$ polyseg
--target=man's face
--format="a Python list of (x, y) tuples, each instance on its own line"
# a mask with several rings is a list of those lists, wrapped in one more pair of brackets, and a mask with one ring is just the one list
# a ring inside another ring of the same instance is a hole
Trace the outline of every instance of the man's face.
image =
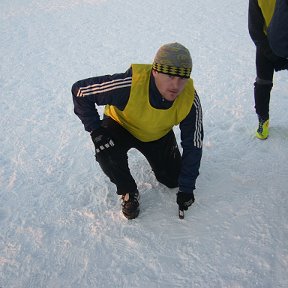
[(183, 78), (175, 76), (171, 76), (166, 74), (160, 73), (154, 70), (152, 70), (153, 75), (155, 79), (156, 86), (159, 91), (164, 99), (168, 101), (174, 101), (179, 95), (183, 90), (188, 80), (187, 78)]

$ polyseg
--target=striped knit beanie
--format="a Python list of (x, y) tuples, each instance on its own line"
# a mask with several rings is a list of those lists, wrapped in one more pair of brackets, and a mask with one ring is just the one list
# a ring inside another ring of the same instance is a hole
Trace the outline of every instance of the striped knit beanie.
[(192, 61), (191, 56), (189, 50), (179, 43), (175, 42), (176, 43), (172, 43), (166, 44), (160, 47), (155, 56), (153, 64), (153, 69), (161, 73), (167, 74), (172, 76), (176, 76), (184, 78), (189, 78), (192, 70)]

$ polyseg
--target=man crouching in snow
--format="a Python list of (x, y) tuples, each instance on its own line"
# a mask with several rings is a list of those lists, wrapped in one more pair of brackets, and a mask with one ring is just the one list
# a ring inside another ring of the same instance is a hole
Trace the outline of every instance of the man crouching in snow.
[[(183, 211), (188, 209), (194, 201), (194, 195), (195, 183), (198, 176), (202, 153), (203, 129), (201, 104), (190, 76), (192, 69), (192, 60), (188, 49), (178, 43), (170, 43), (160, 47), (155, 57), (153, 64), (134, 64), (124, 73), (94, 77), (76, 82), (72, 88), (74, 111), (84, 125), (86, 131), (90, 132), (91, 137), (95, 147), (95, 156), (103, 171), (117, 187), (117, 194), (122, 196), (122, 212), (127, 219), (135, 219), (139, 213), (139, 192), (136, 184), (129, 170), (127, 153), (129, 149), (134, 148), (141, 152), (147, 159), (158, 181), (170, 188), (180, 187), (177, 196), (177, 203), (179, 207), (179, 216), (183, 218)], [(181, 143), (183, 150), (183, 155), (179, 151), (173, 129), (178, 123), (181, 131)], [(106, 105), (103, 118), (101, 121), (96, 106)]]

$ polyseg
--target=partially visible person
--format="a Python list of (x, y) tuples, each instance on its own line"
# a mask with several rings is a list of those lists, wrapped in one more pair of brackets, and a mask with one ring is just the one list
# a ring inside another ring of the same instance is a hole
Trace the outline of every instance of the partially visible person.
[(256, 46), (256, 80), (254, 84), (254, 91), (255, 109), (258, 116), (258, 127), (256, 133), (256, 137), (262, 140), (266, 139), (269, 135), (269, 119), (270, 117), (269, 112), (270, 96), (273, 85), (273, 79), (274, 71), (278, 72), (282, 70), (288, 69), (288, 59), (276, 55), (271, 49), (267, 35), (267, 30), (270, 24), (274, 12), (276, 0), (249, 0), (248, 19), (248, 25), (249, 33)]
[[(190, 75), (192, 70), (192, 60), (189, 50), (179, 43), (170, 43), (160, 47), (156, 54), (153, 64), (133, 64), (126, 72), (89, 78), (77, 82), (73, 85), (72, 90), (75, 114), (80, 118), (85, 128), (90, 134), (95, 147), (95, 156), (103, 171), (116, 186), (116, 193), (121, 196), (123, 213), (126, 218), (133, 219), (139, 215), (139, 192), (135, 181), (130, 172), (127, 152), (134, 147), (146, 157), (158, 181), (168, 187), (173, 188), (179, 187), (176, 201), (179, 207), (179, 217), (183, 215), (183, 211), (188, 209), (194, 201), (194, 192), (196, 180), (199, 174), (199, 170), (202, 154), (203, 129), (201, 104)], [(173, 129), (177, 124), (180, 128), (181, 134), (182, 156), (179, 150)], [(101, 120), (96, 107), (96, 106), (106, 105), (103, 119)]]

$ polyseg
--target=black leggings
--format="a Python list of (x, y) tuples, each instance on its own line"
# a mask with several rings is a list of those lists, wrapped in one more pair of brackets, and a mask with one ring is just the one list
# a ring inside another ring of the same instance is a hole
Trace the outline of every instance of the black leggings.
[(147, 159), (158, 181), (170, 188), (178, 187), (178, 181), (181, 165), (181, 156), (175, 137), (173, 130), (158, 140), (150, 142), (142, 142), (136, 138), (114, 120), (108, 117), (103, 120), (102, 126), (108, 130), (115, 144), (113, 147), (100, 152), (95, 155), (97, 161), (104, 172), (117, 187), (117, 194), (121, 195), (133, 192), (138, 188), (132, 176), (128, 164), (128, 157), (127, 153), (129, 149), (134, 148), (141, 152)]
[(255, 109), (257, 114), (261, 119), (265, 120), (269, 118), (269, 111), (270, 95), (273, 84), (274, 66), (272, 62), (262, 54), (260, 50), (256, 48), (256, 68), (257, 76), (256, 80), (254, 84), (254, 91)]

